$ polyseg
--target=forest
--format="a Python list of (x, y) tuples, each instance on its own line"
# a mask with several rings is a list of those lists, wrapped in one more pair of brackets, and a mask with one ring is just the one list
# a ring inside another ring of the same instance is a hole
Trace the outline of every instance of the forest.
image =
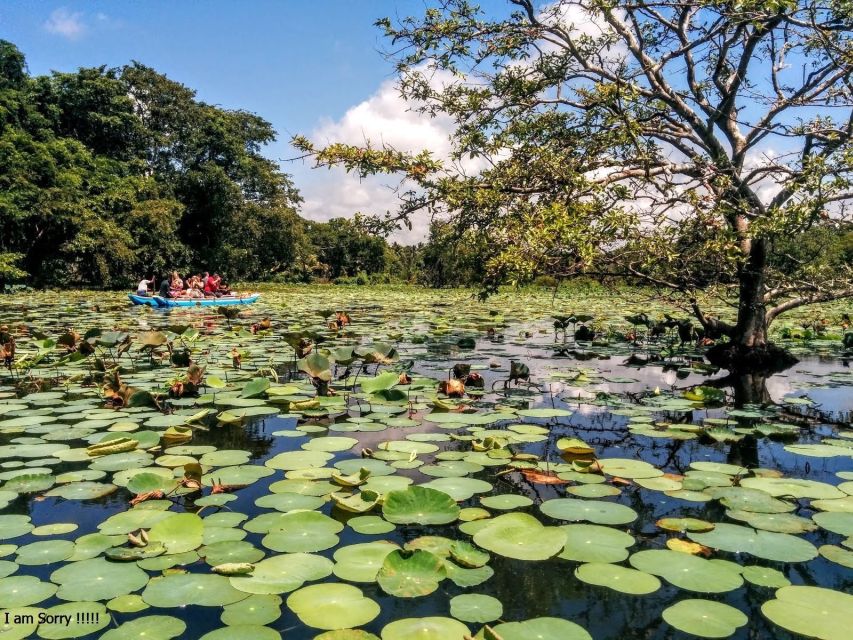
[(198, 100), (193, 90), (137, 62), (120, 68), (99, 67), (42, 76), (29, 76), (24, 55), (14, 44), (4, 40), (0, 44), (0, 283), (24, 282), (37, 286), (89, 286), (113, 288), (127, 287), (144, 275), (214, 269), (234, 280), (323, 281), (416, 280), (410, 257), (417, 254), (419, 271), (421, 250), (389, 245), (383, 238), (368, 234), (346, 218), (317, 223), (299, 217), (300, 194), (287, 175), (261, 152), (277, 136), (270, 123), (255, 114), (212, 106)]

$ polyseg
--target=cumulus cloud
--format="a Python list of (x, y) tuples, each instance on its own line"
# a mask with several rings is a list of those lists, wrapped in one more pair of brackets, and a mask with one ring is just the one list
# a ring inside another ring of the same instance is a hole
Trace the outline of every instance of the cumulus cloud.
[(44, 29), (50, 33), (63, 37), (70, 40), (76, 40), (82, 37), (87, 31), (87, 26), (83, 20), (83, 14), (80, 12), (73, 12), (65, 7), (60, 7), (52, 12), (48, 18), (43, 24)]
[[(414, 110), (399, 94), (394, 81), (389, 80), (382, 83), (375, 93), (367, 99), (352, 107), (339, 119), (322, 121), (309, 137), (319, 146), (335, 142), (364, 146), (368, 141), (375, 147), (387, 145), (399, 150), (415, 152), (429, 150), (435, 157), (447, 161), (451, 152), (450, 134), (453, 130), (452, 120), (445, 116), (431, 118)], [(304, 200), (301, 213), (310, 219), (325, 220), (335, 217), (351, 217), (354, 213), (379, 214), (395, 210), (399, 204), (396, 191), (401, 185), (391, 177), (373, 177), (361, 179), (334, 168), (329, 172), (323, 171), (300, 186)], [(422, 214), (413, 218), (413, 230), (404, 229), (394, 235), (391, 239), (406, 243), (415, 243), (425, 239), (430, 221)], [(403, 190), (410, 187), (403, 184)]]

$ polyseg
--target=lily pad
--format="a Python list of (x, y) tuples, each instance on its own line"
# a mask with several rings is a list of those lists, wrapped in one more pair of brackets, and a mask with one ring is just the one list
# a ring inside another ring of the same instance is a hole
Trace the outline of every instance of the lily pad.
[(820, 587), (792, 585), (780, 588), (775, 594), (775, 598), (764, 603), (761, 607), (762, 614), (775, 624), (789, 631), (820, 640), (843, 640), (849, 637), (853, 622), (853, 595)]
[(379, 615), (381, 607), (374, 601), (365, 597), (360, 589), (352, 585), (333, 583), (325, 583), (301, 588), (290, 595), (287, 600), (287, 605), (305, 625), (315, 628), (329, 630), (352, 628), (367, 624)]
[(465, 594), (453, 597), (450, 601), (450, 611), (452, 616), (457, 619), (465, 622), (476, 623), (487, 623), (499, 619), (503, 614), (503, 605), (499, 600), (491, 596), (479, 594)]
[(739, 610), (727, 604), (703, 599), (687, 599), (670, 606), (662, 612), (663, 619), (669, 624), (677, 629), (696, 636), (706, 638), (727, 638), (736, 632), (738, 628), (746, 625), (748, 621), (747, 616)]
[(432, 525), (447, 524), (457, 519), (460, 509), (452, 497), (435, 489), (418, 486), (413, 486), (401, 491), (392, 491), (385, 496), (383, 507), (383, 516), (387, 521), (397, 524), (411, 524)]
[(567, 534), (562, 528), (544, 526), (535, 517), (522, 513), (511, 513), (499, 516), (493, 519), (481, 521), (486, 525), (474, 535), (474, 542), (480, 547), (506, 557), (522, 560), (545, 560), (558, 554), (566, 544)]
[(423, 618), (406, 618), (394, 621), (382, 628), (381, 640), (462, 640), (471, 633), (468, 627), (458, 621), (451, 618), (439, 617), (427, 617)]
[(575, 571), (575, 576), (580, 580), (586, 583), (609, 588), (619, 592), (634, 595), (645, 595), (657, 591), (661, 585), (659, 579), (653, 575), (639, 570), (625, 567), (615, 564), (600, 562), (592, 562), (579, 566)]
[(398, 550), (394, 550), (385, 557), (376, 579), (381, 588), (390, 595), (402, 598), (412, 598), (430, 594), (438, 588), (439, 584), (446, 576), (446, 570), (440, 557), (426, 550), (419, 549), (410, 552)]

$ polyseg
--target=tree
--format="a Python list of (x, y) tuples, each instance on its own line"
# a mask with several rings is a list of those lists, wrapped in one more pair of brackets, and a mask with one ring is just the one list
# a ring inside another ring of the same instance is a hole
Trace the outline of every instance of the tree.
[(127, 286), (149, 271), (223, 269), (231, 279), (268, 276), (286, 270), (305, 244), (301, 221), (295, 209), (301, 200), (289, 177), (261, 153), (262, 147), (276, 136), (271, 124), (254, 114), (217, 108), (197, 100), (193, 91), (138, 63), (115, 69), (100, 67), (34, 77), (27, 74), (24, 56), (13, 44), (0, 40), (0, 279), (27, 278), (34, 284), (90, 284), (112, 287)]
[(307, 234), (316, 254), (318, 261), (327, 266), (327, 277), (333, 279), (349, 276), (355, 276), (361, 272), (373, 274), (382, 272), (386, 266), (386, 244), (384, 239), (368, 233), (361, 229), (357, 223), (344, 218), (334, 218), (325, 223), (315, 222), (307, 222)]
[[(466, 0), (445, 0), (422, 17), (379, 21), (394, 45), (402, 95), (427, 115), (442, 113), (455, 119), (453, 161), (474, 157), (485, 169), (469, 173), (426, 155), (369, 146), (363, 149), (337, 144), (319, 150), (301, 136), (293, 142), (321, 165), (338, 164), (361, 174), (400, 172), (418, 188), (408, 191), (399, 213), (383, 221), (393, 226), (421, 208), (489, 238), (486, 284), (540, 272), (562, 277), (580, 274), (616, 275), (651, 284), (680, 297), (706, 329), (728, 336), (730, 345), (714, 355), (725, 366), (760, 365), (773, 354), (768, 345), (768, 327), (780, 314), (800, 306), (852, 296), (851, 265), (825, 270), (807, 264), (793, 274), (774, 267), (775, 245), (819, 225), (847, 217), (852, 198), (850, 180), (853, 169), (853, 5), (847, 0), (655, 0), (560, 0), (537, 9), (532, 0), (510, 0), (513, 12), (491, 17)], [(697, 299), (711, 272), (717, 287), (737, 298), (737, 315), (732, 323), (707, 315)]]

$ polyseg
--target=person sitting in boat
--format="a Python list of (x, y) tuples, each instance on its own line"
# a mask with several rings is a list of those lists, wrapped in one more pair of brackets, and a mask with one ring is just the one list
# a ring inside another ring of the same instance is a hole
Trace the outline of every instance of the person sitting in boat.
[(201, 278), (195, 274), (188, 277), (186, 284), (186, 296), (190, 298), (199, 298), (204, 297), (204, 295), (201, 284)]
[(184, 283), (178, 274), (177, 271), (173, 271), (171, 276), (170, 293), (169, 297), (176, 298), (183, 297), (184, 293)]
[(207, 281), (204, 287), (204, 293), (206, 297), (217, 297), (218, 295), (221, 279), (215, 272), (213, 275), (208, 277)]
[(219, 282), (218, 287), (218, 291), (219, 295), (224, 296), (229, 296), (233, 295), (229, 285), (223, 280), (221, 276), (217, 276)]
[(161, 278), (161, 282), (158, 293), (158, 296), (162, 298), (171, 298), (171, 285), (169, 277), (165, 275)]
[(137, 287), (137, 295), (142, 297), (146, 297), (150, 295), (149, 287), (154, 287), (156, 283), (153, 276), (149, 275), (148, 277), (142, 279), (139, 283)]

